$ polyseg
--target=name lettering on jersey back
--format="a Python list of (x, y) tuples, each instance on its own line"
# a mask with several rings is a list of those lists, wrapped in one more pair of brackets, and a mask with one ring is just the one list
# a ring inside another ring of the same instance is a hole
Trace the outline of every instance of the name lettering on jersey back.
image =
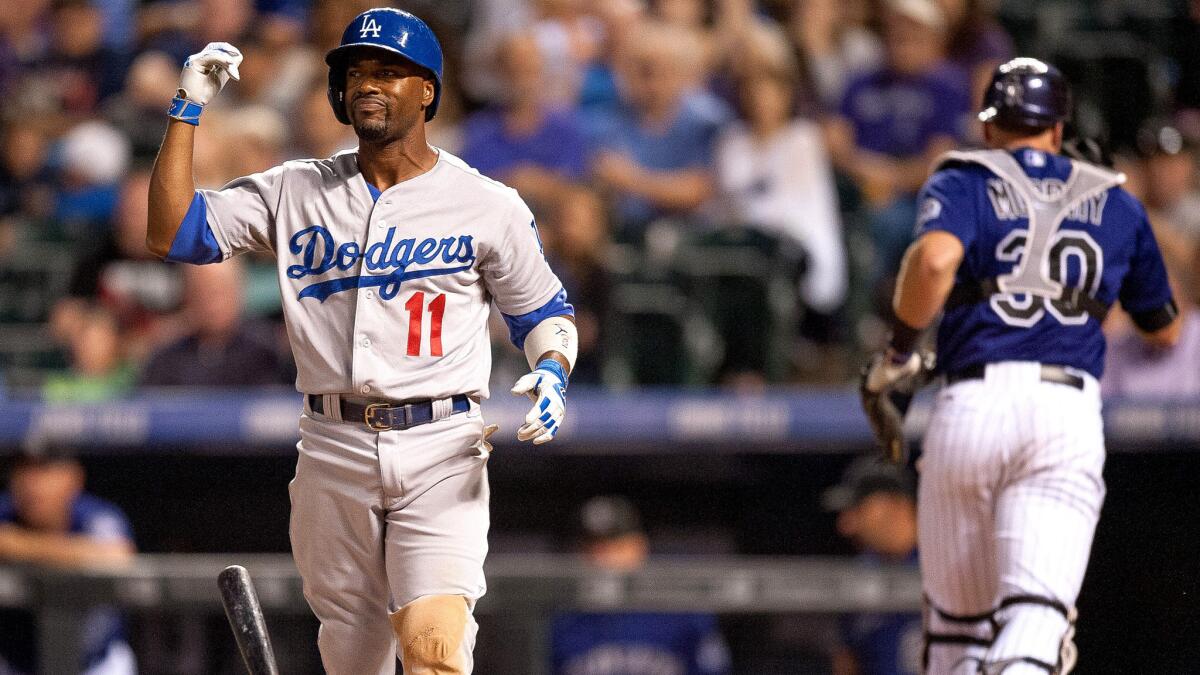
[[(989, 178), (987, 182), (987, 194), (997, 219), (1004, 221), (1026, 219), (1029, 215), (1024, 201), (1009, 182), (996, 178)], [(1064, 221), (1076, 222), (1096, 226), (1101, 224), (1109, 191), (1103, 191), (1077, 204), (1068, 214)], [(1034, 186), (1045, 198), (1052, 200), (1062, 195), (1065, 187), (1062, 181), (1057, 179), (1048, 179), (1040, 180), (1032, 179)]]
[[(458, 273), (470, 269), (476, 258), (472, 235), (420, 239), (410, 238), (396, 239), (395, 227), (389, 228), (383, 239), (363, 248), (356, 242), (337, 243), (329, 230), (322, 226), (311, 226), (294, 233), (288, 242), (292, 255), (299, 256), (299, 262), (288, 267), (286, 272), (289, 278), (296, 279), (322, 275), (334, 270), (348, 271), (359, 266), (373, 273), (336, 278), (310, 284), (300, 291), (298, 298), (312, 297), (322, 302), (333, 293), (359, 288), (378, 286), (380, 299), (389, 300), (397, 294), (403, 281)], [(452, 266), (409, 270), (410, 266), (424, 266), (437, 262)]]

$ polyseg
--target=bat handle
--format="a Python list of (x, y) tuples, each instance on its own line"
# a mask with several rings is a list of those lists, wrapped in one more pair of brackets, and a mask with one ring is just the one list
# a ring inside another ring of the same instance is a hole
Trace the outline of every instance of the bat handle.
[(240, 565), (231, 565), (223, 570), (217, 578), (225, 611), (249, 675), (278, 675), (278, 670), (260, 604), (248, 571)]

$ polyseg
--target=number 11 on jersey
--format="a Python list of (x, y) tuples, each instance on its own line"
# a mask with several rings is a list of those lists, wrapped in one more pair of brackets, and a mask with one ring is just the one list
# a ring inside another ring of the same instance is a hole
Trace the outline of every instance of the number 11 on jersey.
[[(421, 356), (421, 351), (423, 318), (425, 313), (425, 292), (415, 292), (406, 302), (404, 306), (409, 313), (409, 326), (407, 346), (407, 356)], [(427, 305), (430, 316), (430, 356), (443, 356), (442, 338), (441, 340), (442, 325), (446, 302), (446, 294), (439, 294)]]

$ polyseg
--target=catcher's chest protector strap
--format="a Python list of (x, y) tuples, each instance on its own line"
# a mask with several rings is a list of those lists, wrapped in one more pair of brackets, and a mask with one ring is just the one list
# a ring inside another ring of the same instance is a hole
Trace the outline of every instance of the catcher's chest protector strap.
[(973, 163), (983, 166), (1009, 185), (1021, 199), (1028, 221), (1028, 229), (1020, 262), (1011, 273), (968, 283), (959, 283), (952, 290), (946, 304), (947, 309), (983, 301), (1000, 294), (1028, 294), (1065, 304), (1069, 308), (1081, 310), (1100, 321), (1107, 315), (1108, 306), (1093, 295), (1100, 282), (1098, 275), (1093, 281), (1092, 288), (1068, 287), (1050, 277), (1050, 255), (1056, 234), (1063, 221), (1086, 201), (1125, 181), (1125, 175), (1085, 163), (1072, 160), (1072, 171), (1065, 182), (1047, 181), (1036, 183), (1027, 176), (1023, 168), (1006, 150), (984, 150), (945, 153), (938, 161), (937, 170), (954, 163)]

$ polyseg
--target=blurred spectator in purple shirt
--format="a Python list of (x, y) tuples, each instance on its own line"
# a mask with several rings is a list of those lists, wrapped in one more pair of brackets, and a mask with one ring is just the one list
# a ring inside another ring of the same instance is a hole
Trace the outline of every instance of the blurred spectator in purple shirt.
[(486, 109), (470, 115), (466, 120), (463, 159), (477, 170), (514, 188), (537, 209), (556, 201), (570, 185), (584, 180), (587, 167), (586, 144), (577, 114), (570, 109), (549, 107), (543, 85), (544, 59), (534, 37), (529, 34), (514, 34), (507, 39), (500, 50), (501, 70), (505, 84), (504, 100), (499, 107)]
[(1110, 337), (1104, 372), (1101, 382), (1103, 395), (1142, 398), (1200, 398), (1200, 314), (1189, 300), (1180, 293), (1175, 294), (1182, 318), (1181, 333), (1176, 345), (1169, 348), (1156, 347), (1146, 343), (1132, 326), (1123, 327), (1116, 336)]
[(956, 146), (971, 106), (968, 82), (963, 72), (945, 61), (946, 17), (936, 0), (888, 0), (883, 18), (887, 63), (883, 68), (859, 77), (849, 85), (837, 115), (827, 125), (831, 154), (836, 167), (855, 181), (869, 205), (872, 234), (878, 259), (876, 267), (884, 276), (881, 287), (887, 286), (911, 237), (915, 218), (915, 194), (927, 177), (933, 159)]

